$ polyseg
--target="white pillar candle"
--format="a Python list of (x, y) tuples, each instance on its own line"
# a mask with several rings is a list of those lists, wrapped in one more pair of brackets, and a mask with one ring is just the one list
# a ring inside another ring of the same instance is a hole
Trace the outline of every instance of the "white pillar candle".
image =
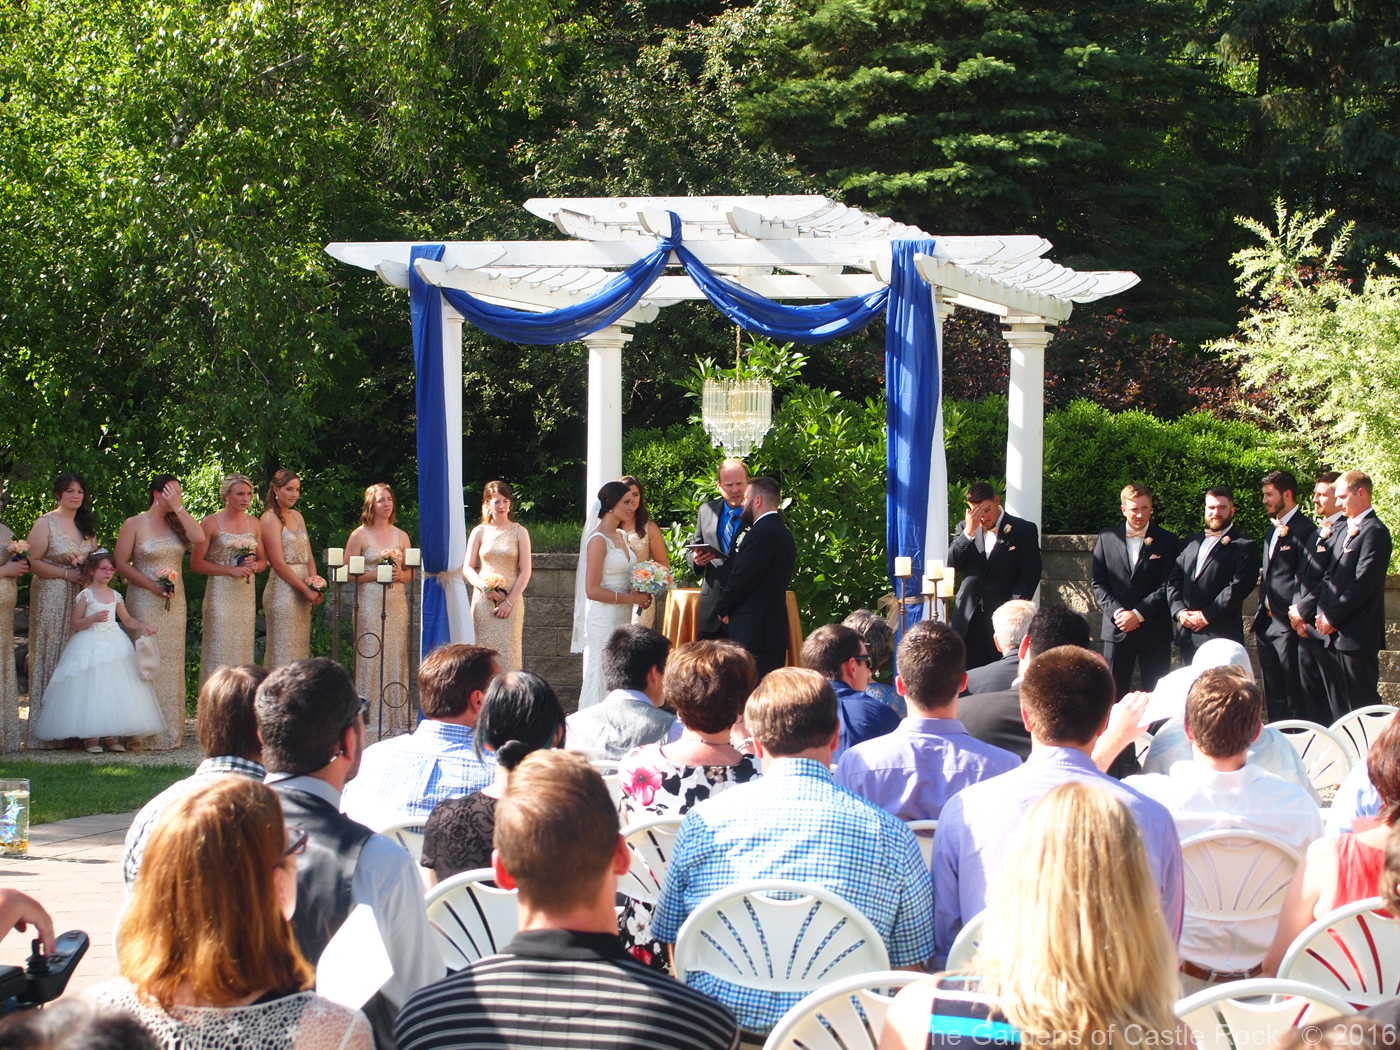
[(346, 566), (341, 565), (335, 569), (334, 578), (336, 583), (344, 583), (348, 582), (348, 570)]
[(897, 556), (895, 559), (895, 565), (894, 576), (898, 578), (906, 578), (912, 576), (912, 558), (907, 556)]
[(405, 550), (404, 562), (406, 567), (418, 567), (421, 563), (421, 549), (410, 547)]
[(393, 566), (392, 562), (380, 562), (377, 567), (377, 582), (386, 584), (392, 582)]
[(327, 552), (327, 564), (331, 567), (339, 567), (344, 565), (344, 548), (330, 548)]
[(352, 575), (362, 575), (365, 571), (365, 560), (363, 556), (352, 556), (349, 560), (349, 570)]
[(937, 592), (937, 580), (930, 576), (925, 576), (922, 581), (921, 594), (925, 596), (936, 596)]
[(940, 581), (946, 582), (949, 588), (952, 589), (955, 587), (955, 570), (951, 567), (945, 567)]
[(954, 588), (951, 580), (945, 579), (937, 582), (937, 597), (945, 599), (950, 599), (954, 597)]
[(944, 570), (944, 562), (939, 559), (935, 559), (929, 558), (926, 563), (926, 576), (934, 580), (938, 580), (943, 578)]

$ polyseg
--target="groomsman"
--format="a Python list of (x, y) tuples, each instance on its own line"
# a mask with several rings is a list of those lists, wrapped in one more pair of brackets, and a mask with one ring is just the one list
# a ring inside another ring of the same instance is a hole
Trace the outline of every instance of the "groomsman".
[(1262, 502), (1271, 519), (1263, 542), (1263, 565), (1258, 608), (1253, 623), (1269, 721), (1291, 718), (1313, 718), (1316, 713), (1303, 684), (1300, 663), (1300, 640), (1290, 621), (1289, 610), (1297, 605), (1300, 580), (1316, 538), (1317, 526), (1297, 507), (1297, 478), (1288, 471), (1272, 471), (1261, 479)]
[(1260, 556), (1258, 545), (1234, 527), (1235, 505), (1231, 488), (1217, 485), (1206, 493), (1204, 515), (1206, 529), (1188, 538), (1168, 577), (1168, 598), (1171, 614), (1177, 625), (1177, 639), (1183, 661), (1189, 664), (1199, 646), (1214, 638), (1227, 638), (1244, 644), (1242, 604), (1259, 582)]
[(946, 559), (961, 579), (952, 611), (951, 626), (964, 638), (967, 647), (966, 668), (971, 669), (993, 662), (1001, 656), (995, 645), (991, 616), (999, 606), (1013, 599), (1034, 600), (1043, 567), (1036, 524), (1006, 514), (991, 484), (976, 481), (966, 492), (967, 513), (964, 521), (955, 532)]
[(1317, 610), (1317, 599), (1336, 544), (1346, 537), (1345, 515), (1336, 501), (1336, 483), (1341, 474), (1330, 470), (1317, 476), (1313, 492), (1313, 503), (1319, 528), (1307, 550), (1307, 558), (1300, 570), (1297, 600), (1289, 611), (1290, 624), (1299, 638), (1299, 663), (1303, 689), (1312, 713), (1303, 717), (1328, 726), (1347, 711), (1332, 707), (1332, 699), (1342, 695), (1335, 664), (1325, 638), (1314, 626)]
[[(707, 545), (714, 550), (686, 550), (685, 559), (696, 571), (704, 571), (698, 608), (697, 637), (701, 639), (725, 638), (729, 636), (727, 625), (720, 621), (714, 610), (715, 603), (727, 580), (732, 566), (732, 558), (726, 556), (731, 552), (734, 539), (740, 531), (745, 492), (749, 478), (747, 466), (741, 458), (727, 458), (720, 464), (717, 479), (721, 497), (702, 504), (698, 511), (696, 530), (688, 542), (691, 546)], [(712, 552), (723, 552), (723, 556)]]
[(1372, 480), (1360, 470), (1344, 471), (1336, 483), (1337, 500), (1346, 516), (1345, 531), (1335, 530), (1342, 537), (1332, 546), (1332, 557), (1318, 596), (1317, 630), (1324, 635), (1335, 662), (1340, 695), (1332, 699), (1333, 707), (1346, 711), (1382, 703), (1377, 687), (1379, 675), (1378, 652), (1385, 647), (1385, 619), (1384, 604), (1386, 573), (1393, 545), (1389, 530), (1371, 508)]
[(1129, 691), (1135, 665), (1140, 669), (1142, 690), (1153, 691), (1159, 678), (1171, 669), (1172, 622), (1167, 599), (1167, 578), (1179, 551), (1179, 537), (1151, 521), (1153, 497), (1146, 485), (1128, 484), (1121, 492), (1121, 510), (1126, 520), (1100, 532), (1094, 552), (1091, 585), (1094, 597), (1102, 612), (1101, 633), (1104, 655), (1112, 670), (1119, 699)]

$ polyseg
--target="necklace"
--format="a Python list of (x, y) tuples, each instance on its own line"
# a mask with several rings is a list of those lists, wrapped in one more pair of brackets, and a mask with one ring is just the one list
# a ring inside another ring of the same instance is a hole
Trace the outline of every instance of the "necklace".
[(728, 735), (719, 740), (707, 739), (695, 731), (688, 729), (684, 730), (685, 735), (701, 743), (712, 746), (729, 746), (730, 740)]

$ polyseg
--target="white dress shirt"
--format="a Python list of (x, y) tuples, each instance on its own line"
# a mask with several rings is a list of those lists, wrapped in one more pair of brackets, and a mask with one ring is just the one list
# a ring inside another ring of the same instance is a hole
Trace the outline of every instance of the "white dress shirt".
[(1139, 536), (1134, 536), (1128, 533), (1125, 538), (1130, 568), (1135, 567), (1139, 558), (1146, 534), (1145, 529), (1143, 535)]
[[(1171, 814), (1181, 840), (1210, 830), (1250, 830), (1270, 835), (1304, 854), (1309, 843), (1323, 835), (1321, 812), (1307, 791), (1250, 763), (1233, 772), (1220, 772), (1192, 759), (1173, 763), (1168, 774), (1148, 774), (1126, 777), (1124, 783), (1164, 805)], [(1271, 943), (1277, 926), (1277, 917), (1225, 923), (1194, 918), (1188, 909), (1183, 922), (1179, 951), (1183, 959), (1222, 973), (1246, 971), (1261, 962)]]
[(996, 545), (1001, 525), (1005, 515), (1004, 508), (999, 514), (994, 525), (989, 531), (980, 525), (973, 537), (976, 545), (986, 557), (990, 557)]
[[(1250, 746), (1247, 756), (1248, 763), (1300, 787), (1307, 791), (1315, 804), (1320, 805), (1320, 800), (1311, 784), (1307, 768), (1298, 752), (1283, 733), (1266, 725), (1257, 739)], [(1153, 737), (1152, 744), (1142, 762), (1144, 773), (1168, 774), (1177, 763), (1192, 760), (1192, 749), (1184, 727), (1184, 716), (1175, 716), (1162, 726)]]
[[(1267, 550), (1266, 561), (1272, 557), (1276, 546), (1281, 536), (1280, 529), (1276, 527), (1271, 535)], [(1299, 510), (1296, 505), (1280, 518), (1273, 521), (1276, 526), (1287, 527), (1289, 522)]]
[[(1203, 539), (1198, 552), (1193, 578), (1200, 575), (1203, 570), (1210, 552), (1220, 541), (1220, 537), (1206, 535)], [(1222, 532), (1222, 537), (1226, 533)]]

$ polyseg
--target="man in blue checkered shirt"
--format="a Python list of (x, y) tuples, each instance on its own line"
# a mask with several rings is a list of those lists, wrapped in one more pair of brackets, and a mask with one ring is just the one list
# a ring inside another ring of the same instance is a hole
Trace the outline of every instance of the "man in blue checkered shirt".
[[(895, 817), (835, 784), (828, 765), (839, 738), (838, 704), (829, 682), (814, 671), (786, 667), (767, 674), (748, 701), (745, 716), (763, 762), (763, 778), (733, 787), (688, 811), (673, 852), (651, 929), (657, 940), (672, 945), (685, 919), (707, 896), (750, 880), (783, 879), (817, 883), (843, 898), (867, 917), (883, 937), (893, 968), (919, 968), (934, 952), (932, 884), (914, 835)], [(732, 1009), (745, 1031), (767, 1033), (802, 994), (762, 992), (730, 984), (704, 972), (689, 972), (686, 982)]]

